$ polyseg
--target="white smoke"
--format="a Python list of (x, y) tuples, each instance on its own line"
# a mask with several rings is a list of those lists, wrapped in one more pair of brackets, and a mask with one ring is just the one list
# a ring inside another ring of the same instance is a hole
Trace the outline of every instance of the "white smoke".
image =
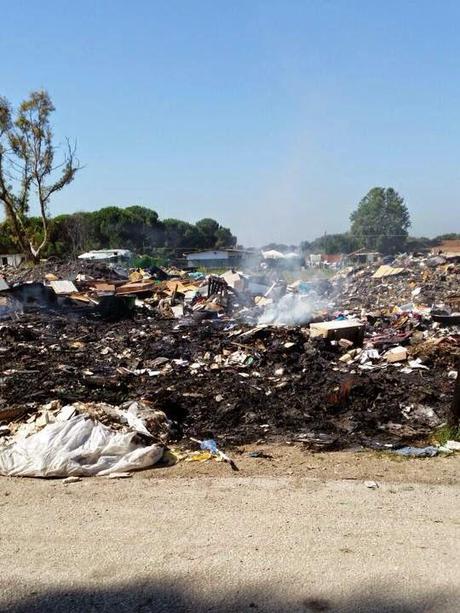
[(288, 293), (281, 298), (278, 302), (267, 306), (258, 320), (258, 325), (291, 326), (302, 325), (310, 322), (312, 318), (312, 313), (314, 309), (311, 300), (307, 296), (292, 293)]

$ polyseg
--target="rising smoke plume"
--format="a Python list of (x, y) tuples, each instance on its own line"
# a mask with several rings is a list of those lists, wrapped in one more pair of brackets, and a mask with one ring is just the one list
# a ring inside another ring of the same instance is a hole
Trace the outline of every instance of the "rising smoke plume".
[(286, 294), (277, 302), (267, 306), (258, 320), (258, 325), (291, 326), (303, 325), (310, 322), (312, 318), (312, 314), (315, 307), (311, 298), (305, 295), (293, 294)]

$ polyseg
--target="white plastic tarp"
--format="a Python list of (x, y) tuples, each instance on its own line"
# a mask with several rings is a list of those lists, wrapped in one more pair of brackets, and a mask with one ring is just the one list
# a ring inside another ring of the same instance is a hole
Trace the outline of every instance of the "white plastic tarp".
[(284, 259), (285, 255), (281, 252), (276, 250), (267, 250), (269, 251), (264, 251), (263, 250), (262, 255), (264, 259)]
[(22, 440), (18, 440), (0, 449), (0, 474), (9, 476), (38, 477), (99, 476), (117, 472), (123, 472), (142, 469), (152, 466), (160, 460), (163, 454), (163, 448), (161, 444), (143, 445), (136, 432), (117, 432), (83, 415), (77, 415), (66, 421), (57, 421), (46, 426), (40, 431)]

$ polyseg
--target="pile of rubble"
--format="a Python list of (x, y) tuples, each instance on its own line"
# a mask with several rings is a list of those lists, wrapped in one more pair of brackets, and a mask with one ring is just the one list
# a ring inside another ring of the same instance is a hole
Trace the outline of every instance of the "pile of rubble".
[[(220, 277), (158, 269), (125, 271), (104, 267), (55, 269), (44, 271), (42, 281), (7, 276), (0, 294), (0, 358), (0, 435), (16, 440), (18, 427), (26, 436), (45, 421), (50, 401), (88, 415), (87, 407), (92, 405), (91, 419), (115, 431), (121, 426), (118, 412), (142, 400), (142, 418), (148, 433), (163, 414), (169, 442), (186, 437), (213, 438), (222, 446), (273, 439), (301, 441), (313, 449), (334, 449), (358, 445), (389, 449), (428, 439), (435, 428), (444, 423), (450, 409), (460, 353), (460, 331), (457, 325), (459, 264), (445, 261), (429, 267), (416, 260), (391, 267), (344, 271), (332, 279), (292, 283), (261, 276), (249, 276), (231, 271)], [(156, 427), (155, 441), (164, 445)]]
[(432, 307), (445, 308), (456, 310), (460, 309), (460, 292), (459, 288), (460, 276), (459, 258), (450, 258), (450, 261), (440, 256), (430, 258), (416, 258), (402, 257), (394, 262), (392, 266), (364, 267), (357, 269), (347, 268), (337, 273), (333, 280), (333, 301), (341, 308), (369, 311), (396, 306), (406, 311), (411, 311), (420, 307), (427, 307), (430, 314)]
[[(36, 267), (22, 269), (0, 268), (0, 319), (7, 319), (16, 313), (46, 311), (58, 314), (87, 314), (118, 319), (140, 311), (158, 318), (179, 319), (185, 316), (192, 316), (198, 320), (232, 316), (254, 325), (263, 314), (269, 323), (277, 323), (270, 316), (270, 311), (284, 305), (281, 301), (287, 297), (296, 297), (298, 310), (302, 315), (302, 321), (285, 321), (281, 318), (281, 323), (306, 323), (310, 320), (313, 303), (319, 308), (320, 298), (332, 285), (322, 278), (310, 283), (299, 281), (289, 285), (282, 279), (277, 278), (276, 271), (247, 275), (231, 270), (220, 276), (206, 276), (202, 273), (158, 268), (146, 270), (139, 269), (129, 270), (116, 265), (107, 265), (103, 263), (73, 261), (69, 263), (48, 262)], [(287, 304), (285, 312), (295, 306)]]

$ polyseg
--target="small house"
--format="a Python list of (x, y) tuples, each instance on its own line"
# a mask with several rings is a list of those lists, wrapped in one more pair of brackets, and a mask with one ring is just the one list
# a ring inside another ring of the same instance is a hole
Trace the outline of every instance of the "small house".
[(380, 262), (382, 258), (382, 254), (378, 252), (374, 251), (368, 251), (364, 249), (360, 249), (346, 256), (346, 263), (350, 265), (358, 266), (363, 265), (371, 265)]
[(305, 264), (307, 267), (326, 268), (338, 268), (342, 265), (344, 257), (342, 254), (307, 254), (305, 257)]
[(255, 253), (236, 249), (222, 249), (220, 250), (209, 250), (197, 251), (186, 254), (187, 268), (223, 269), (231, 269), (236, 268), (248, 263), (250, 259), (255, 257)]
[(0, 266), (4, 266), (19, 267), (24, 260), (25, 260), (25, 256), (22, 254), (0, 254)]

